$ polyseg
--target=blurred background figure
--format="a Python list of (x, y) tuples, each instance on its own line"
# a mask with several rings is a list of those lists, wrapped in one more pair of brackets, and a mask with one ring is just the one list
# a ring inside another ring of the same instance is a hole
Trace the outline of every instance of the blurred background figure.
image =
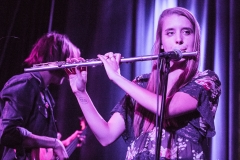
[[(42, 154), (48, 154), (50, 151), (46, 148), (50, 148), (54, 151), (50, 155), (50, 157), (57, 157), (60, 159), (68, 158), (69, 156), (65, 147), (69, 145), (76, 137), (79, 143), (78, 137), (81, 131), (77, 131), (67, 139), (61, 142), (57, 137), (58, 129), (54, 116), (53, 109), (55, 106), (55, 102), (48, 89), (51, 84), (61, 85), (63, 80), (66, 76), (65, 70), (57, 70), (55, 71), (44, 71), (25, 73), (14, 76), (7, 81), (0, 93), (0, 97), (2, 102), (2, 109), (0, 125), (0, 135), (1, 145), (5, 145), (2, 159), (37, 159), (39, 151), (34, 150), (37, 148), (45, 148), (46, 153)], [(51, 32), (44, 35), (35, 43), (29, 57), (24, 62), (27, 67), (31, 67), (35, 64), (45, 63), (48, 62), (63, 61), (69, 57), (76, 58), (80, 56), (80, 50), (69, 40), (67, 36), (55, 32)], [(41, 158), (49, 155), (42, 155), (40, 154)]]

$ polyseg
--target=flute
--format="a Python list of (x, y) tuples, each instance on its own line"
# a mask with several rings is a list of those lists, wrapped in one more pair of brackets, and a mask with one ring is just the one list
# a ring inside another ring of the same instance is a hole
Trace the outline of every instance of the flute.
[[(80, 67), (86, 67), (90, 66), (94, 67), (96, 66), (103, 65), (102, 61), (98, 58), (96, 59), (85, 59), (87, 60), (83, 62), (69, 63), (68, 63), (64, 61), (48, 62), (44, 63), (34, 64), (33, 67), (28, 68), (24, 68), (24, 72), (29, 72), (42, 71), (53, 70), (69, 68)], [(120, 61), (121, 63), (125, 63), (139, 61), (143, 61), (154, 60), (158, 59), (158, 57), (162, 58), (164, 58), (162, 57), (169, 58), (176, 60), (180, 60), (181, 58), (194, 57), (197, 55), (197, 52), (186, 52), (182, 53), (182, 52), (178, 50), (176, 50), (169, 52), (165, 52), (161, 53), (158, 55), (149, 55), (141, 56), (126, 58), (121, 58)]]

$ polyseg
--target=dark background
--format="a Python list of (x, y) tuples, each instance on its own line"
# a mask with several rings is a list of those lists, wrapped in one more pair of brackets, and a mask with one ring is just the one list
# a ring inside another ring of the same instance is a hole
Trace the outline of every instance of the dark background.
[[(0, 0), (0, 90), (6, 81), (15, 74), (19, 74), (23, 72), (21, 65), (24, 60), (28, 55), (33, 45), (41, 36), (49, 31), (56, 31), (68, 35), (71, 41), (81, 49), (82, 57), (89, 59), (96, 58), (98, 54), (103, 54), (110, 51), (122, 53), (124, 57), (129, 57), (146, 54), (143, 49), (147, 43), (154, 44), (147, 39), (148, 32), (147, 25), (154, 17), (153, 13), (160, 12), (168, 6), (180, 6), (184, 7), (192, 11), (198, 20), (202, 29), (202, 56), (201, 69), (210, 69), (215, 71), (219, 76), (222, 82), (222, 93), (216, 118), (216, 126), (217, 134), (211, 149), (213, 159), (235, 159), (238, 155), (238, 110), (239, 104), (238, 99), (239, 87), (238, 83), (239, 71), (237, 66), (239, 65), (240, 41), (240, 36), (239, 32), (240, 24), (240, 4), (239, 0), (232, 0), (228, 1), (222, 0), (201, 1), (193, 0), (176, 0), (174, 5), (171, 5), (169, 1), (161, 0), (157, 1), (120, 0), (122, 1), (106, 0), (39, 0)], [(109, 119), (111, 110), (125, 93), (108, 79), (102, 66), (92, 68), (88, 67), (88, 91), (96, 107), (105, 120)], [(58, 122), (58, 127), (62, 134), (62, 139), (67, 137), (80, 127), (78, 118), (83, 115), (74, 96), (71, 91), (67, 80), (60, 86), (50, 86), (50, 89), (56, 101), (55, 115)], [(95, 160), (120, 160), (124, 159), (127, 147), (121, 137), (112, 144), (106, 147), (102, 147), (97, 141), (91, 131), (87, 128), (86, 133), (86, 143), (80, 148), (76, 149), (70, 159)], [(121, 74), (131, 81), (140, 72), (138, 67), (139, 63), (121, 65)], [(152, 35), (152, 39), (156, 38)]]

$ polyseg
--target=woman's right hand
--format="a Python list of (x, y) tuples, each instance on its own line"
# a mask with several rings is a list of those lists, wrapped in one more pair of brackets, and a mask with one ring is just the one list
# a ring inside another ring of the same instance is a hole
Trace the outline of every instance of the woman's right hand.
[[(87, 91), (86, 90), (87, 76), (87, 67), (77, 67), (73, 68), (69, 68), (64, 70), (67, 72), (67, 73), (69, 77), (70, 85), (72, 89), (73, 93), (80, 92), (78, 91), (83, 92)], [(67, 63), (73, 63), (85, 61), (84, 60), (83, 58), (69, 58), (65, 61), (67, 61)]]

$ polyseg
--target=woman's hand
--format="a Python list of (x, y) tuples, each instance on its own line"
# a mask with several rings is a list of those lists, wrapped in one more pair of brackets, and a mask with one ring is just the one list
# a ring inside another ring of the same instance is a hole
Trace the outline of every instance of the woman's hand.
[(121, 54), (117, 53), (114, 54), (113, 52), (109, 52), (104, 55), (98, 55), (98, 57), (103, 63), (108, 76), (110, 80), (114, 80), (115, 75), (116, 76), (119, 76), (120, 74), (120, 68), (119, 64), (121, 59)]
[[(85, 67), (77, 67), (73, 68), (69, 68), (64, 70), (67, 72), (67, 73), (69, 77), (70, 85), (72, 89), (73, 93), (80, 92), (78, 91), (82, 92), (86, 91), (87, 75), (87, 68)], [(69, 58), (65, 61), (67, 61), (67, 63), (75, 63), (82, 62), (85, 60), (82, 58)]]

